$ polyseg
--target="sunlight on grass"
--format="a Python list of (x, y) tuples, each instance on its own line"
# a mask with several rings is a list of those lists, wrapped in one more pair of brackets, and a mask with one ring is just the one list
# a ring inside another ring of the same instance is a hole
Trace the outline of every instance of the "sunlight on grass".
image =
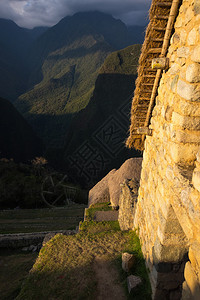
[[(103, 259), (104, 263), (116, 269), (119, 279), (118, 284), (124, 288), (124, 293), (128, 299), (136, 299), (140, 300), (151, 299), (150, 294), (150, 286), (140, 246), (139, 240), (135, 232), (131, 231), (124, 232), (120, 231), (119, 225), (117, 221), (103, 222), (86, 221), (81, 224), (79, 233), (73, 236), (66, 236), (59, 234), (52, 238), (41, 250), (39, 256), (28, 277), (17, 299), (84, 299), (95, 299), (97, 291), (97, 280), (94, 268), (94, 264), (97, 258)], [(126, 279), (127, 275), (121, 268), (121, 254), (126, 251), (134, 254), (136, 258), (136, 262), (131, 273), (142, 277), (143, 283), (135, 296), (129, 296), (126, 287)]]

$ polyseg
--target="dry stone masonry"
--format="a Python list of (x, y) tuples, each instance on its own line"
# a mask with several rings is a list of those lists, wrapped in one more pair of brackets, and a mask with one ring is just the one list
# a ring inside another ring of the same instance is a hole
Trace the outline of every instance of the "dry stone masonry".
[(153, 293), (153, 299), (183, 299), (200, 299), (200, 0), (183, 0), (175, 25), (175, 29), (168, 52), (169, 64), (169, 69), (163, 72), (151, 121), (152, 136), (146, 136), (139, 192), (133, 227), (138, 229), (144, 256), (150, 272), (150, 276)]
[(131, 180), (126, 179), (121, 186), (121, 192), (119, 200), (119, 214), (118, 219), (121, 231), (122, 230), (131, 230), (133, 227), (134, 223), (134, 219), (137, 201), (138, 195), (139, 181), (135, 179), (129, 179)]

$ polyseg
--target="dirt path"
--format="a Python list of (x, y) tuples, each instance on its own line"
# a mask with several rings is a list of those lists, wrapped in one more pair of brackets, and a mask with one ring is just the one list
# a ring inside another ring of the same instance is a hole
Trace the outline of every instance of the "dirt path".
[(115, 299), (120, 300), (126, 300), (127, 298), (124, 291), (123, 287), (121, 286), (116, 268), (111, 264), (106, 256), (99, 256), (95, 258), (94, 265), (94, 269), (96, 276), (97, 281), (97, 285), (96, 300), (111, 300)]

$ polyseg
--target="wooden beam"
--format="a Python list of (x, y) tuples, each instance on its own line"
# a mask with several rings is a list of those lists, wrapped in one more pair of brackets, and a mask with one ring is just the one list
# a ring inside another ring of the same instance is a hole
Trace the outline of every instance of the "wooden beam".
[(163, 38), (153, 38), (148, 40), (151, 42), (163, 42)]
[(153, 83), (142, 83), (143, 86), (153, 86), (155, 84)]
[[(155, 72), (157, 71), (151, 68), (144, 68), (144, 71), (151, 72)], [(151, 59), (151, 61), (152, 61), (152, 60)]]
[(139, 100), (148, 101), (150, 101), (150, 96), (149, 98), (145, 97), (140, 97)]
[(152, 90), (150, 90), (140, 89), (140, 92), (150, 94), (152, 93)]
[(163, 20), (168, 20), (168, 16), (156, 15), (152, 18), (154, 19)]
[(152, 29), (154, 30), (161, 31), (165, 31), (166, 29), (167, 28), (157, 27), (153, 26)]
[(171, 7), (172, 3), (173, 2), (158, 2), (154, 4), (156, 5), (154, 6), (165, 7)]
[(147, 106), (146, 103), (145, 104), (141, 105), (143, 104), (138, 104), (137, 107), (143, 107), (148, 108), (148, 104)]
[(143, 75), (144, 78), (155, 78), (155, 75)]
[(153, 53), (158, 54), (156, 53), (161, 53), (162, 49), (163, 48), (152, 48), (148, 50), (148, 53)]

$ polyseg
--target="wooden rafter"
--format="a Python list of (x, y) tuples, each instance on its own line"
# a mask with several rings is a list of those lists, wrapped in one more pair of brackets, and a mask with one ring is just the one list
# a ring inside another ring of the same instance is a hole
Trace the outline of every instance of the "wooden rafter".
[[(127, 142), (127, 147), (134, 147), (137, 149), (143, 150), (145, 135), (141, 134), (142, 130), (137, 130), (138, 126), (148, 128), (150, 119), (156, 96), (162, 72), (162, 70), (154, 70), (149, 67), (153, 58), (160, 57), (165, 57), (168, 49), (174, 23), (181, 0), (162, 1), (153, 0), (150, 12), (150, 23), (147, 29), (146, 34), (145, 41), (142, 48), (142, 51), (139, 62), (138, 77), (136, 84), (135, 94), (132, 105), (132, 111), (130, 132), (130, 136)], [(134, 141), (135, 137), (137, 141), (135, 145)], [(138, 145), (138, 137), (141, 141)], [(146, 128), (143, 132), (147, 132)], [(144, 120), (144, 113), (146, 117)]]

